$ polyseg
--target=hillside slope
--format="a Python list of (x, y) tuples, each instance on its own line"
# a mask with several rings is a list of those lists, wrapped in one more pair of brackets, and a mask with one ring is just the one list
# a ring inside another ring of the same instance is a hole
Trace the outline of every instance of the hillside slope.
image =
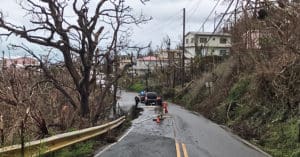
[[(293, 89), (295, 93), (288, 101), (283, 101), (283, 97), (277, 97), (272, 86), (267, 82), (273, 79), (270, 74), (262, 74), (255, 71), (247, 71), (237, 73), (237, 61), (231, 56), (230, 58), (218, 66), (213, 72), (204, 74), (198, 79), (192, 81), (189, 87), (177, 91), (176, 101), (187, 108), (198, 112), (218, 123), (230, 127), (236, 133), (245, 139), (257, 145), (276, 157), (289, 156), (298, 157), (300, 154), (300, 144), (298, 141), (298, 134), (297, 117), (298, 105), (300, 97), (300, 90), (299, 81), (295, 84)], [(206, 87), (206, 82), (213, 82), (212, 88)], [(296, 76), (299, 78), (300, 68)], [(299, 64), (296, 66), (299, 68)]]

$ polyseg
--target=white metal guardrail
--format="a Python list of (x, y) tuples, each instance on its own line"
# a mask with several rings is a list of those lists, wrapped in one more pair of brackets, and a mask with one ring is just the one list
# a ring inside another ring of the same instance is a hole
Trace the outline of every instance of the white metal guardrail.
[[(48, 153), (76, 143), (81, 142), (105, 133), (121, 125), (125, 120), (125, 116), (123, 116), (118, 119), (103, 125), (98, 126), (70, 132), (56, 135), (43, 139), (35, 141), (28, 142), (25, 144), (24, 151), (24, 157), (33, 157)], [(21, 146), (19, 143), (18, 145), (14, 145), (1, 148), (0, 149), (0, 157), (20, 157), (22, 152), (21, 151)]]

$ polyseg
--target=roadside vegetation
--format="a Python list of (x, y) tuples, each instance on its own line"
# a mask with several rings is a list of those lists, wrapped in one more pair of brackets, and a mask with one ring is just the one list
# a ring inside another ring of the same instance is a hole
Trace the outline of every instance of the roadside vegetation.
[(134, 83), (128, 87), (128, 90), (136, 92), (139, 92), (145, 90), (146, 87), (145, 86), (142, 82), (136, 82)]
[[(199, 112), (205, 116), (220, 124), (228, 126), (236, 133), (245, 139), (257, 145), (275, 157), (299, 157), (300, 155), (300, 95), (300, 68), (299, 33), (300, 9), (298, 5), (294, 5), (290, 3), (285, 3), (281, 6), (276, 6), (271, 3), (260, 4), (258, 10), (245, 11), (239, 20), (231, 30), (233, 42), (232, 52), (229, 58), (210, 71), (202, 73), (201, 76), (185, 84), (185, 89), (177, 88), (176, 97), (176, 101), (189, 109)], [(249, 30), (260, 33), (259, 45), (255, 45)], [(206, 82), (213, 82), (212, 88), (206, 86)], [(257, 12), (267, 12), (264, 16)]]
[(300, 151), (300, 52), (299, 48), (300, 38), (300, 9), (299, 5), (292, 3), (284, 2), (277, 4), (267, 1), (262, 2), (249, 0), (247, 3), (239, 3), (240, 13), (238, 14), (239, 18), (234, 22), (232, 27), (226, 30), (232, 34), (232, 49), (230, 55), (226, 57), (210, 56), (198, 56), (191, 60), (189, 67), (186, 67), (183, 88), (181, 85), (180, 64), (174, 60), (168, 66), (156, 68), (156, 73), (149, 76), (149, 88), (164, 95), (167, 98), (182, 105), (191, 110), (196, 111), (219, 124), (227, 126), (235, 133), (266, 151), (275, 157), (300, 157)]

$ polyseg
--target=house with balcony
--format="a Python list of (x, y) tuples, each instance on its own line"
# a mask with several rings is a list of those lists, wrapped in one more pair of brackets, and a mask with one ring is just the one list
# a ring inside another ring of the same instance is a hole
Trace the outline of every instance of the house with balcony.
[(227, 33), (215, 33), (213, 34), (209, 32), (188, 32), (186, 35), (185, 43), (185, 47), (186, 51), (185, 56), (187, 58), (193, 58), (196, 56), (225, 56), (230, 54), (231, 44), (231, 34)]

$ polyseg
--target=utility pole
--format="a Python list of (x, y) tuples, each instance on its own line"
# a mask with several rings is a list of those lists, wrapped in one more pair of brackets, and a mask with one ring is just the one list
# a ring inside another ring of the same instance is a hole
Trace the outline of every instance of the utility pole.
[(181, 84), (183, 88), (184, 86), (184, 84), (185, 80), (184, 82), (185, 78), (184, 80), (185, 74), (185, 63), (184, 61), (185, 57), (184, 53), (185, 55), (185, 21), (186, 23), (185, 18), (185, 8), (183, 8), (183, 41), (182, 45), (183, 43), (182, 50), (183, 48), (182, 53), (182, 65), (181, 70), (182, 68), (181, 75)]
[[(148, 80), (150, 75), (150, 63), (148, 63), (147, 68), (146, 82), (146, 92), (150, 91), (149, 90), (149, 84)], [(151, 58), (150, 61), (151, 63)]]
[[(171, 56), (170, 52), (171, 54), (170, 50), (171, 42), (169, 37), (168, 36), (167, 43), (167, 53), (168, 65), (168, 69), (167, 70), (171, 71), (171, 57), (170, 54)], [(167, 71), (167, 77), (168, 75), (167, 80), (167, 84), (169, 88), (171, 85), (172, 80), (171, 73), (168, 73)]]

